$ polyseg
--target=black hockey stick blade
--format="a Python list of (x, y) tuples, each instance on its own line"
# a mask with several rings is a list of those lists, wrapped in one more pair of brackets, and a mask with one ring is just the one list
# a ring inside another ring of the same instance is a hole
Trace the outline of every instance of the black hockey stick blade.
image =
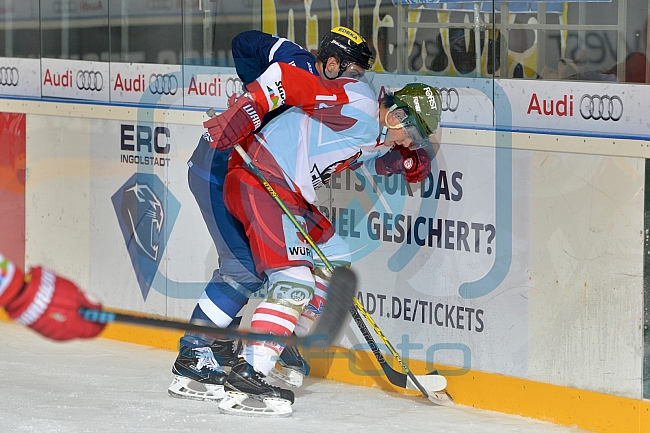
[(199, 332), (225, 339), (238, 339), (274, 341), (280, 343), (301, 345), (307, 338), (311, 341), (317, 341), (326, 346), (331, 345), (338, 336), (344, 323), (343, 319), (346, 313), (352, 306), (352, 300), (356, 292), (356, 277), (350, 269), (344, 268), (335, 268), (331, 281), (328, 299), (321, 315), (312, 333), (308, 336), (301, 338), (294, 336), (280, 336), (257, 333), (245, 330), (220, 328), (167, 319), (148, 317), (136, 314), (120, 313), (103, 310), (81, 308), (79, 313), (87, 321), (104, 324), (117, 322), (143, 326)]
[[(422, 390), (422, 384), (418, 387), (416, 383), (409, 378), (409, 374), (396, 371), (390, 366), (374, 340), (368, 328), (365, 324), (356, 306), (352, 306), (349, 311), (376, 359), (384, 372), (389, 382), (393, 385), (404, 389), (419, 390), (428, 400), (437, 405), (448, 405), (453, 404), (453, 400), (449, 394), (443, 390), (432, 390), (426, 389)], [(417, 382), (424, 376), (415, 376)]]
[(353, 299), (356, 295), (357, 287), (357, 279), (355, 274), (350, 268), (340, 267), (335, 267), (333, 271), (328, 290), (329, 295), (322, 314), (316, 323), (311, 335), (327, 335), (326, 344), (329, 346), (336, 341), (346, 320), (348, 311), (353, 305)]

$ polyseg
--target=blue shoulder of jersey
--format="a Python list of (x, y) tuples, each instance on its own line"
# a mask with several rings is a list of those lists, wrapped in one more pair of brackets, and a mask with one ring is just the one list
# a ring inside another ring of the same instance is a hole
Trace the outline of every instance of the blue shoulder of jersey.
[(311, 73), (318, 75), (315, 66), (315, 58), (311, 53), (289, 40), (255, 30), (241, 32), (232, 40), (232, 51), (238, 75), (247, 84), (255, 80), (272, 64), (278, 62), (288, 63), (301, 68)]

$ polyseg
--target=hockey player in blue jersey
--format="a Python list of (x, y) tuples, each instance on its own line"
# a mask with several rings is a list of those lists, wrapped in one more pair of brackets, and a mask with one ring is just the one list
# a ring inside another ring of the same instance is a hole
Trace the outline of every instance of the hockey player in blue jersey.
[[(210, 147), (207, 132), (201, 138), (189, 162), (188, 182), (219, 254), (219, 265), (193, 312), (191, 322), (223, 327), (238, 327), (247, 299), (262, 288), (264, 279), (256, 272), (248, 241), (241, 225), (225, 208), (223, 197), (223, 187), (230, 151), (217, 151)], [(257, 79), (271, 64), (278, 62), (288, 63), (311, 73), (333, 79), (341, 77), (360, 79), (373, 62), (372, 52), (365, 41), (353, 31), (343, 27), (337, 27), (323, 38), (317, 57), (291, 41), (258, 31), (244, 31), (232, 40), (232, 50), (237, 72), (245, 86)], [(236, 357), (237, 342), (216, 340), (204, 335), (189, 334), (181, 339), (179, 355), (172, 369), (175, 377), (168, 391), (173, 396), (204, 400), (219, 400), (223, 395), (223, 378), (221, 366), (230, 366)], [(278, 359), (279, 368), (275, 376), (294, 386), (300, 386), (303, 375), (308, 374), (308, 366), (295, 346), (288, 346)], [(296, 333), (306, 334), (321, 308), (326, 293), (322, 292), (313, 299), (313, 307), (307, 310)], [(286, 106), (265, 115), (264, 124), (290, 107)], [(356, 35), (358, 43), (349, 38), (347, 34)]]
[[(198, 304), (192, 316), (194, 322), (205, 322), (224, 327), (236, 325), (242, 308), (249, 296), (261, 287), (262, 280), (256, 271), (248, 242), (241, 225), (223, 206), (223, 174), (225, 170), (225, 152), (214, 152), (208, 140), (205, 136), (190, 160), (190, 186), (201, 208), (205, 220), (218, 248), (220, 259), (220, 267)], [(297, 54), (290, 64), (311, 72), (315, 69), (327, 78), (347, 77), (359, 78), (371, 64), (371, 53), (364, 40), (349, 29), (335, 28), (323, 41), (319, 55), (320, 62), (309, 63), (310, 54), (291, 42), (257, 32), (244, 32), (251, 38), (237, 38), (233, 43), (233, 51), (240, 76), (247, 85), (253, 77), (263, 72), (280, 57), (292, 52)], [(169, 390), (172, 395), (201, 399), (219, 400), (223, 395), (222, 385), (225, 379), (225, 373), (222, 367), (230, 365), (235, 357), (233, 343), (224, 341), (211, 342), (210, 337), (198, 335), (186, 335), (181, 341), (181, 350), (173, 369), (176, 376)], [(376, 164), (376, 173), (388, 175), (398, 173), (406, 175), (408, 181), (419, 181), (428, 174), (428, 162), (425, 155), (401, 148), (381, 157), (381, 163)], [(326, 290), (320, 290), (317, 282), (312, 304), (313, 308), (306, 308), (298, 321), (295, 331), (298, 335), (306, 333), (326, 295)], [(303, 364), (296, 348), (288, 347), (280, 355), (280, 365), (285, 358), (285, 365), (300, 370)], [(251, 52), (251, 47), (264, 47), (257, 56), (243, 54), (247, 48)], [(290, 375), (284, 378), (297, 385), (300, 374)], [(202, 383), (206, 390), (192, 389), (191, 381)], [(348, 36), (356, 35), (362, 43), (357, 43)], [(408, 167), (405, 163), (406, 159), (412, 163)], [(345, 51), (345, 44), (352, 48)], [(393, 107), (394, 114), (400, 112)], [(391, 107), (384, 107), (387, 113)]]
[[(203, 123), (210, 135), (212, 148), (227, 149), (239, 142), (266, 179), (264, 186), (238, 153), (232, 155), (224, 186), (226, 207), (243, 225), (252, 250), (257, 272), (268, 277), (269, 287), (266, 298), (256, 309), (251, 320), (251, 328), (256, 332), (278, 335), (289, 335), (297, 329), (298, 322), (321, 287), (327, 288), (329, 270), (288, 220), (285, 211), (298, 221), (334, 266), (350, 265), (350, 247), (334, 230), (333, 226), (314, 204), (317, 200), (316, 190), (329, 182), (333, 174), (363, 163), (371, 174), (402, 174), (414, 181), (421, 180), (430, 172), (430, 162), (421, 144), (429, 145), (440, 118), (440, 96), (434, 87), (420, 83), (413, 83), (394, 93), (385, 93), (379, 103), (367, 84), (346, 77), (330, 82), (287, 64), (277, 63), (268, 68), (262, 76), (248, 87), (248, 92), (222, 114)], [(247, 341), (238, 361), (232, 368), (224, 385), (225, 395), (218, 408), (227, 413), (283, 416), (290, 414), (294, 396), (291, 391), (272, 386), (265, 381), (285, 345), (262, 341)], [(293, 107), (263, 127), (258, 133), (250, 135), (261, 117), (277, 107), (285, 104)], [(249, 398), (263, 402), (264, 407), (246, 405)], [(386, 143), (394, 143), (398, 152), (388, 151)], [(281, 198), (285, 205), (280, 209), (273, 197)], [(267, 190), (269, 184), (273, 189), (273, 196)]]

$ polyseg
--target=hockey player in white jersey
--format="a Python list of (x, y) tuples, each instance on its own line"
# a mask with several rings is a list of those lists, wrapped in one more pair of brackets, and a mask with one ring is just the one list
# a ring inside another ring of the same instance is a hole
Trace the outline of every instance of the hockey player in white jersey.
[[(438, 125), (440, 114), (440, 98), (435, 88), (421, 84), (411, 84), (393, 95), (384, 95), (378, 107), (373, 93), (365, 83), (344, 79), (327, 82), (290, 65), (274, 64), (257, 81), (248, 86), (249, 97), (242, 97), (222, 115), (205, 122), (216, 149), (228, 149), (256, 130), (264, 114), (284, 104), (294, 106), (243, 142), (250, 156), (284, 202), (334, 264), (340, 266), (350, 264), (349, 246), (335, 233), (331, 224), (313, 205), (316, 199), (315, 190), (329, 181), (331, 175), (359, 163), (367, 162), (372, 174), (405, 174), (410, 181), (421, 181), (430, 171), (430, 159), (421, 146), (427, 144)], [(227, 208), (243, 225), (250, 242), (257, 270), (269, 278), (269, 294), (253, 315), (252, 326), (256, 331), (290, 336), (303, 310), (320, 284), (326, 285), (326, 273), (323, 266), (252, 172), (248, 170), (238, 156), (232, 156), (224, 189)], [(243, 358), (234, 365), (225, 383), (226, 396), (219, 406), (222, 411), (266, 415), (289, 415), (291, 411), (293, 392), (268, 385), (264, 380), (282, 349), (282, 344), (249, 341), (243, 352)], [(249, 397), (266, 402), (266, 406), (254, 408), (243, 403)], [(399, 148), (387, 159), (384, 141)], [(382, 140), (376, 139), (383, 128)]]
[[(192, 314), (191, 322), (221, 327), (237, 327), (248, 298), (262, 288), (264, 277), (256, 272), (247, 237), (241, 224), (226, 209), (223, 199), (223, 188), (230, 150), (218, 151), (210, 146), (207, 131), (199, 142), (189, 162), (188, 183), (219, 254), (219, 265)], [(355, 32), (344, 27), (336, 27), (323, 38), (317, 59), (309, 52), (291, 41), (258, 31), (244, 31), (232, 40), (232, 47), (237, 73), (245, 85), (255, 81), (272, 63), (283, 62), (332, 80), (340, 77), (359, 78), (371, 67), (373, 59), (372, 52), (363, 38)], [(174, 379), (168, 390), (171, 396), (203, 400), (219, 400), (224, 396), (223, 383), (227, 374), (223, 367), (231, 367), (239, 347), (235, 341), (214, 339), (207, 335), (188, 332), (180, 341), (180, 350), (172, 369)], [(291, 386), (300, 386), (303, 375), (308, 374), (309, 368), (296, 346), (287, 346), (280, 355), (275, 376)], [(322, 308), (326, 293), (319, 291), (301, 317), (299, 327), (305, 335)], [(263, 121), (268, 121), (290, 107), (284, 105), (266, 115)]]

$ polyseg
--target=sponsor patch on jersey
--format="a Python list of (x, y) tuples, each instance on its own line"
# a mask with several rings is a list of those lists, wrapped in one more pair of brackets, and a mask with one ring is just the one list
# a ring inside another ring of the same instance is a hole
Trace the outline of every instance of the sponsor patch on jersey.
[[(311, 246), (307, 242), (287, 215), (282, 215), (283, 228), (288, 259), (292, 261), (308, 261), (313, 263), (313, 251)], [(302, 217), (295, 217), (300, 223), (302, 227), (306, 229), (306, 224)]]
[(286, 97), (284, 89), (281, 80), (279, 81), (275, 81), (273, 87), (267, 85), (267, 90), (270, 103), (270, 111), (276, 108), (279, 106), (284, 104)]
[(271, 111), (279, 106), (279, 97), (272, 88), (267, 86), (267, 90), (269, 95), (269, 99), (271, 102)]

